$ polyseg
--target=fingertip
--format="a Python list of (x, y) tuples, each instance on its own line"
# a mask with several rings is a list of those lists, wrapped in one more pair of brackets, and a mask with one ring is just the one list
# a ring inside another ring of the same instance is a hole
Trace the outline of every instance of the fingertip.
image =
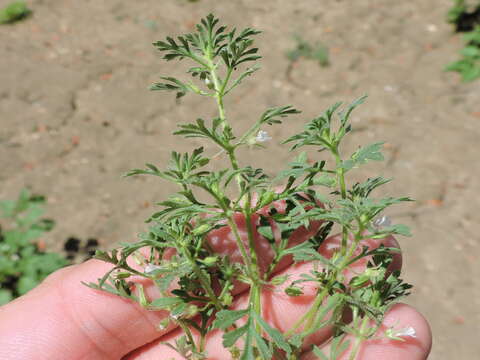
[[(359, 353), (358, 359), (365, 360), (381, 360), (385, 359), (394, 360), (402, 360), (406, 359), (413, 360), (422, 360), (427, 359), (431, 349), (432, 343), (432, 335), (430, 325), (423, 315), (410, 305), (402, 304), (396, 304), (389, 310), (384, 319), (383, 324), (377, 333), (379, 338), (365, 341)], [(399, 334), (409, 328), (412, 335), (398, 335), (402, 340), (387, 339), (384, 332), (390, 328)]]

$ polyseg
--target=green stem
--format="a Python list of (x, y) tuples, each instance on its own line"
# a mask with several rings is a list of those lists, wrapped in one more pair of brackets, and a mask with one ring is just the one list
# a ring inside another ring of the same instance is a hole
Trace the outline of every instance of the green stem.
[(225, 94), (225, 89), (229, 81), (233, 71), (233, 68), (229, 68), (227, 71), (227, 74), (223, 83), (220, 89), (220, 94), (221, 92), (222, 98)]
[(194, 271), (210, 299), (215, 306), (216, 309), (219, 310), (223, 309), (223, 307), (219, 301), (219, 299), (215, 294), (208, 280), (202, 272), (200, 268), (198, 266), (195, 261), (191, 256), (187, 249), (183, 249), (184, 254), (192, 265)]
[(309, 323), (313, 322), (313, 317), (322, 303), (324, 298), (328, 293), (329, 287), (328, 285), (319, 293), (318, 293), (313, 303), (308, 312), (303, 315), (292, 327), (292, 328), (285, 333), (285, 336), (288, 337), (292, 336), (297, 329), (306, 321), (308, 321), (306, 327), (305, 325), (304, 331), (308, 331), (307, 327)]
[[(261, 295), (261, 291), (259, 283), (260, 275), (258, 264), (258, 258), (257, 254), (255, 250), (254, 237), (252, 225), (251, 212), (251, 194), (249, 191), (247, 194), (247, 200), (245, 204), (244, 210), (244, 214), (246, 219), (247, 231), (250, 253), (252, 261), (250, 270), (252, 275), (253, 275), (250, 296), (249, 302), (253, 304), (254, 311), (261, 317), (262, 312)], [(256, 324), (257, 330), (259, 333), (261, 329), (259, 324)]]
[[(209, 65), (210, 73), (214, 87), (215, 93), (215, 97), (217, 105), (219, 116), (221, 122), (222, 130), (225, 130), (228, 124), (226, 119), (226, 115), (223, 100), (225, 88), (231, 76), (233, 69), (228, 69), (226, 77), (221, 84), (216, 71), (216, 66), (211, 58), (211, 55), (209, 55)], [(235, 170), (239, 169), (238, 162), (235, 155), (235, 148), (228, 143), (229, 150), (227, 150), (232, 167)], [(241, 179), (240, 175), (237, 175), (236, 178), (239, 188), (241, 188)]]
[(206, 337), (204, 333), (202, 333), (201, 336), (200, 340), (199, 349), (201, 353), (204, 352), (206, 343)]
[[(334, 155), (336, 162), (336, 168), (337, 180), (340, 187), (340, 191), (342, 199), (346, 199), (346, 194), (347, 194), (346, 190), (345, 175), (345, 170), (342, 166), (343, 161), (342, 160), (339, 153), (338, 145), (333, 146), (331, 149), (333, 155)], [(342, 226), (342, 235), (341, 252), (342, 256), (346, 254), (348, 238), (348, 230), (346, 226)]]
[(247, 200), (245, 204), (244, 211), (245, 219), (246, 217), (247, 233), (249, 246), (252, 263), (252, 270), (257, 274), (259, 279), (258, 257), (255, 248), (254, 238), (252, 225), (251, 210), (251, 194), (249, 191), (247, 194)]
[(211, 58), (208, 59), (210, 73), (214, 87), (215, 93), (215, 97), (219, 113), (219, 117), (221, 121), (222, 129), (225, 129), (226, 125), (226, 119), (224, 106), (223, 101), (223, 90), (227, 80), (226, 78), (222, 85), (220, 85), (220, 81), (216, 72), (216, 66)]
[(196, 345), (192, 334), (190, 329), (189, 328), (182, 320), (178, 320), (177, 322), (178, 324), (182, 329), (186, 335), (188, 339), (188, 341), (193, 345), (191, 346), (196, 347)]
[(244, 135), (242, 135), (236, 145), (237, 146), (243, 143), (251, 136), (259, 130), (262, 124), (262, 123), (259, 119), (251, 128), (246, 131)]
[(359, 229), (355, 236), (355, 239), (351, 246), (346, 253), (341, 264), (333, 274), (332, 278), (322, 291), (317, 295), (314, 302), (308, 312), (303, 315), (293, 326), (286, 334), (287, 337), (293, 335), (294, 331), (300, 327), (306, 321), (303, 332), (306, 333), (309, 331), (314, 321), (314, 317), (321, 305), (325, 297), (328, 293), (331, 287), (335, 281), (339, 273), (341, 274), (348, 263), (349, 259), (353, 254), (359, 242), (362, 238), (363, 227), (361, 225)]
[(362, 321), (360, 328), (359, 333), (355, 340), (352, 350), (351, 354), (350, 352), (349, 360), (355, 360), (356, 357), (360, 348), (361, 343), (365, 340), (363, 332), (365, 331), (365, 327), (367, 326), (368, 322), (368, 318), (369, 317), (365, 316)]
[(355, 235), (354, 240), (350, 247), (346, 252), (344, 257), (344, 261), (342, 263), (342, 267), (345, 267), (348, 263), (359, 243), (363, 238), (362, 234), (364, 230), (364, 228), (360, 222), (360, 224), (359, 229)]
[(236, 224), (232, 217), (227, 217), (227, 221), (234, 234), (235, 239), (237, 246), (239, 249), (246, 266), (251, 272), (252, 266), (251, 261), (246, 251), (246, 249), (242, 240), (239, 234), (237, 225)]
[(228, 152), (229, 157), (232, 167), (234, 170), (238, 170), (239, 169), (238, 160), (236, 158), (233, 148), (232, 150)]

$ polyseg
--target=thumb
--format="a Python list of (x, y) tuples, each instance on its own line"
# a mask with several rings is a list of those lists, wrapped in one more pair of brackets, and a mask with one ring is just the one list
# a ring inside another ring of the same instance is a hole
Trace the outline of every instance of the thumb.
[(39, 286), (24, 296), (0, 308), (0, 359), (9, 360), (46, 359), (50, 360), (81, 359), (97, 360), (116, 359), (164, 334), (169, 331), (160, 331), (155, 327), (167, 314), (161, 311), (157, 312), (147, 311), (134, 303), (110, 294), (85, 287), (81, 282), (96, 282), (111, 266), (96, 260), (91, 260), (83, 264), (69, 267), (54, 273)]

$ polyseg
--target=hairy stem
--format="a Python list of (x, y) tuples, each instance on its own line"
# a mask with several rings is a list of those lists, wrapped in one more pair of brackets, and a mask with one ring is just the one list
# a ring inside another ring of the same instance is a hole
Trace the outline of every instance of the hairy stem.
[[(334, 155), (336, 163), (336, 168), (337, 180), (340, 187), (340, 191), (342, 199), (346, 199), (346, 194), (345, 171), (342, 165), (342, 160), (339, 153), (338, 146), (337, 144), (335, 147), (331, 148), (332, 154)], [(341, 254), (344, 255), (346, 254), (348, 237), (348, 230), (346, 226), (342, 226), (342, 233)]]
[(196, 274), (204, 289), (206, 291), (209, 298), (212, 302), (217, 310), (221, 310), (223, 307), (220, 302), (218, 297), (215, 294), (211, 286), (209, 281), (205, 276), (192, 257), (187, 249), (184, 249), (183, 253), (187, 258), (191, 264), (195, 273)]
[(349, 360), (355, 360), (357, 355), (360, 348), (360, 346), (365, 339), (363, 332), (364, 332), (369, 320), (367, 316), (364, 316), (360, 326), (359, 333), (356, 337), (355, 340), (352, 350), (349, 357)]
[[(252, 282), (249, 302), (253, 304), (254, 310), (261, 318), (262, 311), (261, 302), (261, 291), (259, 282), (260, 276), (258, 264), (258, 259), (257, 254), (255, 250), (254, 237), (252, 225), (251, 210), (251, 194), (249, 191), (247, 194), (247, 200), (245, 204), (244, 210), (244, 214), (246, 218), (247, 230), (250, 253), (252, 261), (251, 273), (255, 276), (252, 278)], [(261, 325), (257, 324), (257, 331), (260, 332), (261, 330), (260, 326)]]

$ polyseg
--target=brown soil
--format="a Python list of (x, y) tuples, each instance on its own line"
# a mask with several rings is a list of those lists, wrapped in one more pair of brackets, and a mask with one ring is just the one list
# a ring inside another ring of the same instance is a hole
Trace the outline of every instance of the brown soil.
[[(171, 133), (178, 123), (214, 115), (214, 107), (202, 98), (187, 96), (178, 106), (172, 96), (147, 91), (147, 86), (161, 75), (181, 74), (184, 67), (163, 62), (150, 44), (166, 35), (186, 32), (202, 16), (213, 10), (226, 23), (259, 28), (264, 31), (258, 43), (264, 56), (263, 67), (254, 80), (247, 81), (228, 102), (229, 115), (241, 130), (268, 106), (292, 104), (304, 111), (302, 115), (270, 131), (275, 140), (268, 145), (268, 151), (249, 151), (243, 154), (244, 161), (254, 158), (272, 173), (280, 168), (290, 156), (279, 145), (280, 140), (302, 127), (303, 122), (338, 100), (349, 101), (367, 92), (370, 100), (353, 115), (357, 131), (350, 139), (346, 152), (365, 142), (385, 141), (386, 163), (368, 166), (358, 177), (381, 173), (396, 180), (386, 188), (391, 195), (408, 195), (416, 199), (416, 203), (389, 211), (394, 221), (407, 223), (413, 229), (414, 237), (401, 239), (405, 262), (404, 277), (417, 286), (409, 301), (426, 315), (433, 327), (434, 345), (431, 360), (476, 359), (479, 353), (480, 291), (479, 231), (480, 187), (476, 176), (480, 175), (479, 153), (480, 81), (463, 85), (456, 74), (441, 71), (446, 64), (455, 59), (463, 41), (444, 20), (451, 0), (400, 1), (378, 0), (355, 1), (313, 0), (296, 1), (252, 0), (227, 1), (201, 0), (88, 1), (37, 0), (29, 2), (34, 16), (14, 25), (0, 27), (0, 198), (13, 198), (24, 185), (49, 197), (48, 214), (59, 223), (49, 239), (53, 248), (59, 249), (67, 237), (98, 238), (104, 247), (132, 239), (146, 226), (142, 222), (155, 208), (154, 203), (165, 198), (175, 187), (153, 178), (121, 179), (120, 174), (149, 162), (162, 166), (166, 163), (171, 149), (185, 151), (200, 143), (174, 138)], [(320, 41), (330, 49), (330, 67), (322, 68), (312, 61), (303, 60), (296, 63), (290, 75), (285, 74), (289, 63), (284, 53), (295, 46), (293, 34), (299, 34), (309, 42)], [(0, 0), (1, 7), (9, 1)]]

